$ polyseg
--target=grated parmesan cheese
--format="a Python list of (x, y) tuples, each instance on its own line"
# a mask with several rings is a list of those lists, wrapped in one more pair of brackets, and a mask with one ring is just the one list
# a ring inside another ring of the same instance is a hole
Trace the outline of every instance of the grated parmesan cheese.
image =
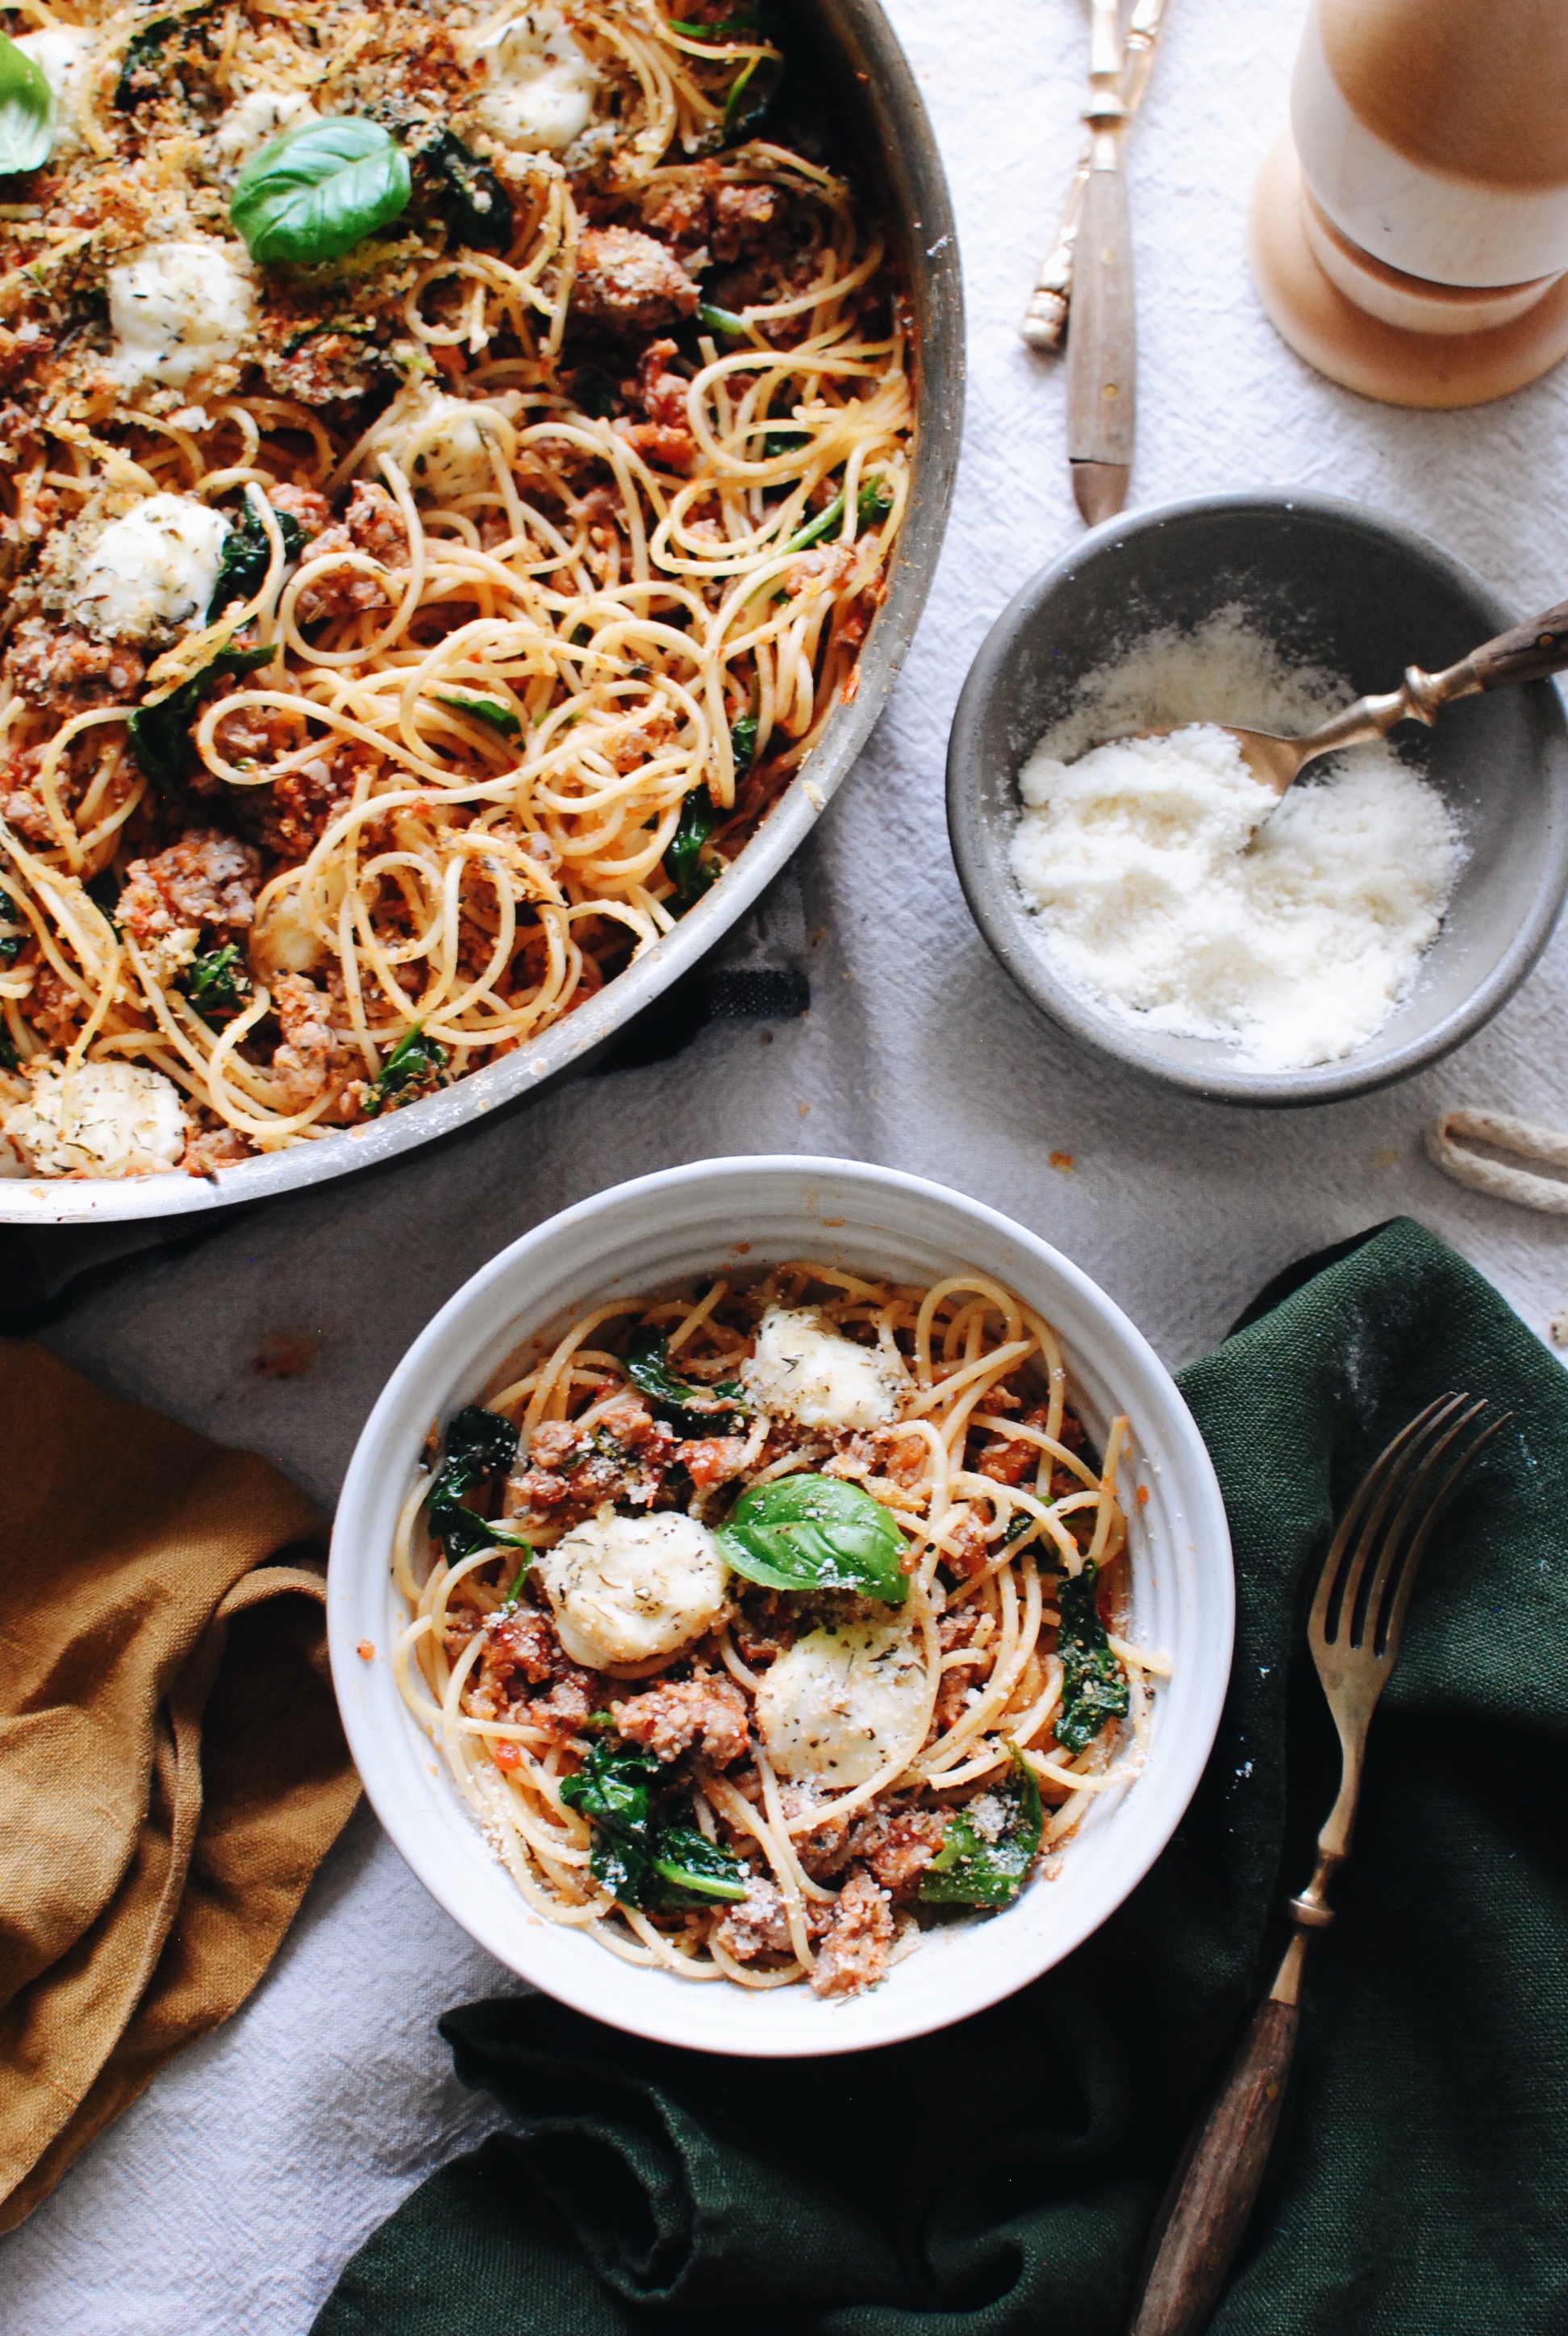
[[(1257, 1069), (1279, 1071), (1337, 1060), (1370, 1038), (1410, 992), (1423, 955), (1436, 939), (1463, 856), (1462, 835), (1440, 795), (1384, 743), (1348, 750), (1279, 802), (1251, 774), (1217, 721), (1290, 734), (1309, 729), (1346, 701), (1347, 686), (1319, 669), (1287, 667), (1278, 650), (1230, 609), (1193, 636), (1158, 635), (1081, 687), (1076, 706), (1039, 744), (1019, 774), (1023, 810), (1011, 845), (1011, 869), (1057, 970), (1127, 1020), (1154, 1030), (1231, 1043)], [(1183, 725), (1165, 737), (1115, 735), (1173, 719)]]

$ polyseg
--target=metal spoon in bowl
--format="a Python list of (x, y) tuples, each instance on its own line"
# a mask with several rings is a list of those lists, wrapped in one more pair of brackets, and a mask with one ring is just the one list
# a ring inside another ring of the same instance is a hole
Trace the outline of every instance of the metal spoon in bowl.
[[(1459, 662), (1435, 675), (1413, 666), (1407, 669), (1402, 687), (1393, 693), (1363, 696), (1303, 737), (1292, 739), (1252, 729), (1225, 728), (1256, 780), (1281, 798), (1307, 764), (1335, 750), (1382, 737), (1404, 719), (1418, 720), (1431, 725), (1446, 705), (1469, 695), (1546, 677), (1568, 667), (1568, 602), (1482, 645)], [(1174, 725), (1142, 734), (1167, 735)]]

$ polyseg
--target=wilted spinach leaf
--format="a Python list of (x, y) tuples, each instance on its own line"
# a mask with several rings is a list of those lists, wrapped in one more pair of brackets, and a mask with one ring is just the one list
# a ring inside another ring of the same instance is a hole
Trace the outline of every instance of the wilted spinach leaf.
[(7, 967), (15, 963), (29, 936), (25, 931), (9, 931), (0, 935), (0, 967)]
[(237, 946), (231, 943), (194, 958), (186, 968), (182, 988), (198, 1014), (212, 1027), (230, 1020), (242, 1011), (251, 997), (253, 987), (249, 973)]
[[(1034, 1864), (1043, 1836), (1043, 1813), (1038, 1788), (1031, 1770), (1015, 1748), (1012, 1755), (1013, 1775), (1006, 1783), (989, 1788), (972, 1804), (952, 1813), (940, 1849), (921, 1879), (919, 1894), (925, 1903), (1002, 1907), (1015, 1901)], [(1006, 1813), (998, 1830), (977, 1822), (972, 1811), (989, 1800), (1002, 1804)]]
[(485, 1546), (513, 1547), (529, 1550), (531, 1563), (531, 1545), (523, 1538), (489, 1522), (463, 1504), (463, 1497), (510, 1469), (518, 1452), (518, 1430), (502, 1416), (478, 1405), (467, 1405), (455, 1415), (446, 1429), (443, 1464), (424, 1501), (430, 1533), (442, 1542), (452, 1562)]
[(738, 1858), (690, 1826), (677, 1825), (659, 1829), (653, 1825), (650, 1783), (660, 1775), (660, 1763), (645, 1749), (620, 1739), (604, 1738), (594, 1744), (579, 1769), (561, 1782), (561, 1799), (580, 1810), (596, 1829), (590, 1849), (590, 1870), (622, 1903), (686, 1907), (718, 1901), (736, 1902), (745, 1895), (745, 1869)]
[(731, 725), (732, 754), (736, 779), (744, 776), (750, 769), (755, 757), (759, 724), (757, 715), (749, 713), (737, 718)]
[(438, 694), (440, 702), (453, 709), (480, 720), (503, 735), (518, 735), (521, 726), (518, 715), (502, 701), (476, 696), (442, 692)]
[[(811, 547), (841, 525), (846, 503), (842, 491), (830, 504), (789, 539), (784, 549), (793, 553)], [(857, 498), (857, 518), (861, 528), (872, 524), (892, 507), (892, 492), (880, 476), (873, 476), (862, 483)]]
[(675, 885), (678, 914), (693, 905), (716, 879), (720, 871), (702, 855), (718, 814), (705, 787), (698, 787), (687, 793), (683, 802), (676, 832), (665, 854), (664, 867)]
[(666, 1884), (665, 1903), (674, 1905), (700, 1905), (716, 1901), (739, 1902), (746, 1896), (745, 1867), (735, 1854), (693, 1827), (672, 1825), (654, 1837), (652, 1866)]
[[(207, 612), (209, 622), (234, 602), (251, 599), (266, 578), (271, 551), (266, 531), (257, 513), (248, 505), (222, 544), (215, 587)], [(274, 509), (287, 561), (297, 560), (304, 547), (303, 530), (292, 514)]]
[(447, 1050), (437, 1042), (424, 1037), (416, 1023), (394, 1046), (374, 1080), (362, 1107), (369, 1117), (432, 1094), (450, 1084)]
[(1053, 1728), (1057, 1743), (1074, 1755), (1087, 1748), (1109, 1719), (1124, 1718), (1129, 1709), (1129, 1690), (1125, 1674), (1110, 1647), (1096, 1601), (1096, 1564), (1086, 1561), (1077, 1576), (1061, 1576), (1056, 1599), (1060, 1618), (1057, 1648), (1063, 1672), (1061, 1703)]
[(437, 183), (437, 199), (454, 242), (474, 248), (502, 250), (509, 248), (514, 233), (511, 200), (498, 177), (450, 131), (441, 129), (422, 151)]
[(764, 124), (774, 105), (783, 80), (784, 63), (781, 57), (764, 54), (749, 58), (730, 88), (724, 116), (724, 135), (726, 142), (738, 142), (753, 135)]
[(822, 1588), (856, 1591), (891, 1604), (903, 1603), (909, 1589), (901, 1566), (905, 1540), (888, 1511), (859, 1487), (841, 1478), (803, 1472), (758, 1485), (743, 1494), (716, 1536), (724, 1557), (734, 1572), (768, 1587), (795, 1591)]
[(156, 704), (139, 706), (128, 716), (128, 737), (137, 763), (154, 785), (168, 794), (177, 793), (196, 768), (197, 755), (189, 732), (202, 689), (219, 672), (243, 673), (271, 661), (277, 653), (273, 647), (258, 646), (241, 648), (227, 647), (187, 682)]
[(646, 1326), (634, 1331), (628, 1343), (626, 1358), (628, 1375), (638, 1389), (650, 1399), (661, 1415), (689, 1436), (728, 1433), (741, 1415), (750, 1409), (738, 1382), (726, 1381), (712, 1387), (691, 1384), (670, 1370), (667, 1362), (667, 1339)]

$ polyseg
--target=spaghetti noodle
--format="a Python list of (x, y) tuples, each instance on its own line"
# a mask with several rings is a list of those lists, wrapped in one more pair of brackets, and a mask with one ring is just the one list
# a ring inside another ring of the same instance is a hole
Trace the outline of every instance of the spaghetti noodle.
[[(93, 1174), (213, 1169), (395, 1109), (538, 1036), (657, 939), (744, 845), (853, 685), (906, 501), (911, 409), (907, 321), (862, 200), (828, 163), (772, 44), (702, 7), (672, 22), (647, 0), (511, 12), (329, 0), (305, 15), (258, 0), (103, 13), (23, 0), (5, 14), (60, 84), (55, 151), (0, 209), (0, 428), (9, 602), (0, 737), (0, 1145), (9, 1173)], [(255, 265), (228, 222), (237, 173), (268, 130), (346, 115), (389, 126), (412, 173), (408, 208), (339, 258)]]
[(624, 1959), (693, 1979), (768, 1988), (803, 1980), (826, 1997), (858, 1992), (956, 1907), (1005, 1906), (1055, 1855), (1095, 1801), (1132, 1780), (1147, 1754), (1152, 1680), (1169, 1668), (1125, 1633), (1126, 1420), (1115, 1419), (1098, 1467), (1070, 1410), (1060, 1347), (1048, 1323), (986, 1275), (957, 1273), (923, 1290), (797, 1262), (744, 1290), (718, 1280), (696, 1295), (618, 1299), (589, 1311), (485, 1401), (459, 1413), (404, 1506), (392, 1564), (409, 1614), (394, 1658), (405, 1703), (443, 1747), (460, 1793), (536, 1914), (588, 1931)]

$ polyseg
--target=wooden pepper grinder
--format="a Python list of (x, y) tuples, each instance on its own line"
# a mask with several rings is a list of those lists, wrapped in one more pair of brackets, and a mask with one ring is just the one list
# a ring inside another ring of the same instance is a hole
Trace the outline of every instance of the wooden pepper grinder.
[(1253, 198), (1251, 244), (1251, 268), (1266, 310), (1285, 339), (1318, 370), (1365, 395), (1400, 405), (1454, 408), (1503, 396), (1541, 375), (1568, 350), (1568, 6), (1561, 0), (1312, 0), (1292, 85), (1291, 122), (1261, 171)]

